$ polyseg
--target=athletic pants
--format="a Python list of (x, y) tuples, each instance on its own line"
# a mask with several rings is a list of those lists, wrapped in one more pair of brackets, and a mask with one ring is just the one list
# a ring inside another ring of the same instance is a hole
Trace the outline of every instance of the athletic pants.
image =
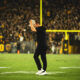
[(42, 49), (44, 48), (40, 49), (38, 46), (37, 48), (34, 55), (34, 59), (37, 66), (38, 70), (41, 70), (42, 67), (41, 64), (39, 57), (40, 54), (43, 65), (43, 70), (47, 71), (46, 70), (47, 66), (46, 53), (46, 49)]

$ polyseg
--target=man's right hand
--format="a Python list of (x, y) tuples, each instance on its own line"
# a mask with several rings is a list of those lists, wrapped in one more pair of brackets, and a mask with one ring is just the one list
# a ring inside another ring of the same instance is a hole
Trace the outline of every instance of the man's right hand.
[(29, 23), (32, 31), (35, 32), (36, 32), (35, 24), (37, 24), (32, 22), (34, 20), (30, 20)]

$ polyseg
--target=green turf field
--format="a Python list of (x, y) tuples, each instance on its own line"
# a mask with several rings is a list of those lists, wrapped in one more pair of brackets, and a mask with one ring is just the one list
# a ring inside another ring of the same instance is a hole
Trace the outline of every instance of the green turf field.
[[(43, 76), (41, 76), (35, 75), (35, 73), (37, 70), (33, 57), (33, 54), (18, 54), (20, 55), (16, 54), (0, 54), (0, 80), (80, 80), (80, 55), (59, 55), (47, 54), (47, 58), (48, 64), (47, 72), (50, 74)], [(4, 67), (9, 67), (7, 68), (2, 68)]]

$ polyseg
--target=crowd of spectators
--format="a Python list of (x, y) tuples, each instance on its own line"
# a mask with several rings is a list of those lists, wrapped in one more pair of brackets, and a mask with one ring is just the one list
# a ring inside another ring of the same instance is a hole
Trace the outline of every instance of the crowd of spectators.
[[(40, 1), (38, 0), (5, 0), (7, 1), (5, 5), (6, 8), (2, 10), (0, 10), (0, 35), (4, 36), (3, 37), (3, 43), (17, 42), (19, 41), (21, 36), (24, 38), (24, 41), (36, 40), (34, 36), (36, 35), (34, 34), (30, 31), (29, 25), (28, 27), (29, 23), (29, 21), (32, 17), (36, 19), (38, 21), (39, 21), (40, 11)], [(78, 0), (43, 0), (43, 25), (46, 26), (46, 29), (54, 29), (61, 30), (59, 29), (64, 30), (62, 29), (67, 30), (65, 29), (70, 30), (79, 30), (80, 28), (80, 1)], [(64, 35), (63, 33), (52, 33), (48, 34), (47, 32), (48, 39), (49, 41), (47, 42), (53, 43), (57, 45), (61, 45), (61, 40)], [(57, 39), (57, 36), (61, 36), (59, 37)]]
[(45, 8), (44, 12), (45, 10), (44, 14), (45, 12), (44, 16), (47, 12), (47, 16), (45, 20), (44, 19), (45, 23), (46, 25), (47, 23), (46, 27), (47, 25), (48, 29), (55, 29), (70, 30), (75, 30), (76, 28), (76, 30), (80, 29), (80, 14), (79, 16), (80, 12), (80, 1), (78, 0), (55, 0), (57, 1), (49, 0), (51, 1), (46, 1), (46, 3), (45, 4), (49, 6), (45, 7)]

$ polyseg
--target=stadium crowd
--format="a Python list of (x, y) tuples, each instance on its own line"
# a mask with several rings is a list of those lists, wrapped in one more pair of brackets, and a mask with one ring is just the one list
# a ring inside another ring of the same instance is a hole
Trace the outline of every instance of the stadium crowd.
[[(31, 32), (29, 26), (29, 21), (32, 17), (36, 19), (38, 22), (39, 20), (40, 10), (39, 12), (40, 5), (38, 4), (40, 4), (39, 0), (7, 0), (7, 4), (5, 5), (6, 7), (5, 9), (0, 11), (0, 35), (4, 36), (2, 41), (4, 44), (12, 42), (17, 42), (21, 40), (21, 39), (25, 41), (34, 41), (32, 42), (36, 41), (35, 36), (37, 36)], [(62, 29), (67, 30), (65, 29), (70, 30), (79, 30), (80, 28), (80, 14), (79, 16), (80, 12), (80, 1), (78, 0), (53, 0), (55, 1), (51, 0), (43, 0), (43, 25), (46, 26), (46, 29), (58, 29), (58, 30)], [(49, 41), (48, 42), (50, 47), (51, 47), (53, 43), (57, 46), (59, 47), (61, 45), (61, 41), (64, 35), (64, 33), (52, 33), (48, 34), (47, 32), (47, 37)], [(34, 37), (32, 37), (33, 35)], [(58, 36), (60, 37), (57, 37)]]

